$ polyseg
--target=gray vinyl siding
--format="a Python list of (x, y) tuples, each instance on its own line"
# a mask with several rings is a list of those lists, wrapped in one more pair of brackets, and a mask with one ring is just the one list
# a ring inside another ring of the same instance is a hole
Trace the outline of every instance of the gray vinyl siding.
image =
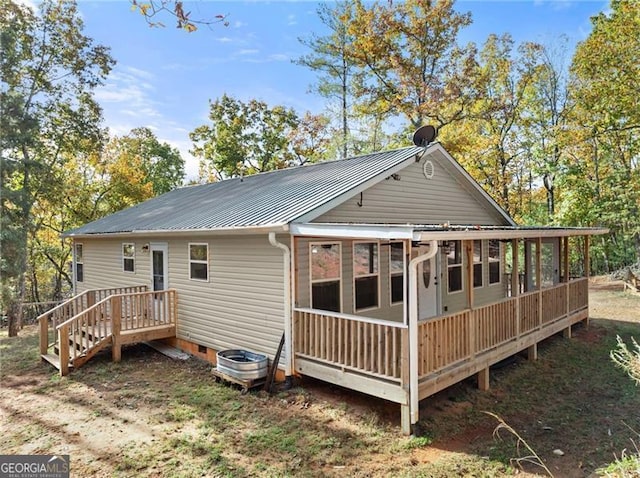
[(358, 311), (354, 310), (353, 246), (353, 241), (347, 240), (320, 238), (297, 238), (295, 247), (296, 263), (296, 306), (307, 308), (311, 306), (310, 290), (311, 286), (309, 264), (309, 244), (319, 242), (341, 244), (342, 270), (341, 288), (342, 292), (342, 313), (393, 321), (403, 321), (403, 303), (390, 304), (389, 248), (388, 241), (379, 243), (379, 307)]
[(242, 348), (274, 356), (284, 329), (284, 291), (283, 252), (269, 244), (267, 235), (256, 236), (224, 236), (206, 241), (199, 238), (197, 242), (209, 242), (209, 282), (189, 280), (188, 240), (170, 241), (169, 250), (169, 263), (171, 287), (178, 290), (178, 307), (179, 319), (177, 337), (218, 350), (233, 348)]
[[(150, 253), (141, 251), (142, 245), (152, 242), (167, 242), (168, 246), (169, 287), (178, 291), (178, 312), (177, 337), (218, 350), (233, 348), (243, 348), (274, 356), (284, 329), (284, 296), (283, 251), (269, 244), (267, 235), (253, 236), (233, 236), (199, 237), (191, 241), (187, 239), (171, 239), (163, 241), (156, 237), (152, 239), (87, 239), (76, 241), (83, 244), (84, 281), (78, 284), (78, 293), (90, 288), (104, 288), (128, 285), (146, 285), (151, 289)], [(190, 280), (189, 275), (188, 242), (207, 243), (209, 247), (209, 281)], [(121, 251), (123, 242), (136, 242), (136, 273), (123, 273)], [(288, 236), (279, 236), (278, 240), (289, 246)]]
[[(84, 281), (76, 283), (76, 294), (89, 289), (109, 288), (136, 285), (150, 285), (149, 253), (142, 253), (142, 246), (150, 241), (139, 238), (120, 238), (116, 239), (91, 239), (75, 240), (83, 246), (83, 269)], [(122, 249), (122, 243), (135, 243), (135, 272), (123, 272)]]
[(449, 223), (455, 224), (506, 225), (506, 221), (478, 190), (456, 171), (451, 163), (436, 152), (428, 157), (434, 165), (434, 177), (428, 180), (423, 173), (424, 159), (417, 163), (413, 163), (399, 172), (399, 181), (390, 177), (362, 192), (362, 207), (358, 205), (361, 195), (357, 194), (332, 210), (318, 217), (312, 222), (327, 223), (342, 223), (347, 222), (364, 223), (439, 224)]

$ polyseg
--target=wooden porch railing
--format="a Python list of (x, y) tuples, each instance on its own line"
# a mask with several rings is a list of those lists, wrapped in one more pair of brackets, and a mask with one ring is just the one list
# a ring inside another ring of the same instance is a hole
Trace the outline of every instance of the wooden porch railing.
[(407, 327), (401, 323), (365, 318), (358, 316), (298, 308), (294, 310), (294, 334), (295, 352), (297, 356), (309, 358), (335, 366), (398, 382), (401, 378), (401, 364), (402, 350), (405, 345)]
[(37, 319), (39, 323), (40, 331), (40, 354), (46, 354), (49, 349), (57, 345), (58, 336), (57, 327), (62, 323), (79, 314), (90, 307), (108, 297), (115, 294), (126, 294), (147, 291), (147, 285), (131, 286), (88, 290), (81, 293), (40, 315)]
[[(176, 325), (177, 311), (176, 290), (168, 290), (117, 294), (109, 296), (57, 326), (61, 375), (66, 375), (70, 364), (77, 366), (85, 362), (92, 356), (91, 352), (100, 348), (113, 337), (118, 338), (125, 333), (157, 327)], [(71, 343), (70, 347), (65, 346), (67, 341)]]
[[(478, 356), (504, 347), (519, 339), (553, 324), (566, 317), (587, 307), (587, 278), (581, 278), (549, 288), (527, 293), (488, 305), (418, 322), (418, 379), (423, 380), (457, 364), (464, 364)], [(402, 367), (401, 361), (408, 338), (408, 330), (404, 324), (342, 314), (300, 308), (294, 310), (294, 344), (296, 357), (311, 359), (337, 368), (350, 370), (372, 376), (401, 382)], [(407, 339), (403, 339), (403, 334), (407, 334)]]
[(418, 325), (419, 355), (419, 376), (422, 380), (429, 375), (499, 347), (534, 331), (539, 330), (571, 314), (587, 307), (588, 282), (586, 277), (549, 288), (528, 293), (485, 306), (467, 310), (442, 317), (420, 321)]

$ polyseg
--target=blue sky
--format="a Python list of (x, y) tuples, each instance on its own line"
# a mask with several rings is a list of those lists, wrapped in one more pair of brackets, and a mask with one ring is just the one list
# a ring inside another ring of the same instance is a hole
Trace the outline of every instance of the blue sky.
[[(207, 122), (209, 102), (226, 93), (244, 100), (258, 98), (272, 105), (281, 104), (295, 108), (301, 114), (308, 110), (317, 113), (323, 110), (324, 100), (307, 91), (315, 79), (314, 73), (290, 61), (308, 52), (297, 40), (313, 32), (322, 36), (324, 29), (316, 14), (317, 3), (308, 1), (257, 1), (245, 2), (197, 1), (186, 4), (185, 10), (191, 10), (193, 19), (211, 17), (219, 13), (227, 15), (229, 26), (201, 27), (197, 32), (189, 34), (175, 28), (171, 17), (160, 18), (167, 26), (163, 28), (150, 28), (139, 14), (131, 11), (129, 1), (79, 1), (79, 8), (85, 23), (85, 33), (99, 43), (109, 46), (117, 64), (104, 86), (95, 93), (104, 111), (105, 123), (114, 134), (124, 134), (134, 127), (149, 126), (160, 140), (170, 143), (181, 151), (186, 161), (187, 179), (197, 177), (197, 161), (188, 154), (191, 144), (188, 135), (194, 128)], [(490, 33), (511, 33), (517, 42), (530, 40), (550, 43), (562, 34), (567, 35), (573, 43), (584, 39), (590, 31), (590, 17), (608, 7), (608, 1), (534, 0), (506, 1), (469, 0), (457, 2), (457, 9), (472, 12), (473, 24), (462, 33), (461, 41), (482, 43)]]

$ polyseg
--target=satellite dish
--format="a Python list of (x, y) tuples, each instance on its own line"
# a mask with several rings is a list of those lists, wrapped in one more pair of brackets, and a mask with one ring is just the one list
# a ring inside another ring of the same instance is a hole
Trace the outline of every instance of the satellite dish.
[(438, 130), (434, 126), (430, 125), (425, 125), (416, 130), (413, 136), (413, 141), (415, 145), (420, 147), (424, 147), (430, 144), (436, 138)]

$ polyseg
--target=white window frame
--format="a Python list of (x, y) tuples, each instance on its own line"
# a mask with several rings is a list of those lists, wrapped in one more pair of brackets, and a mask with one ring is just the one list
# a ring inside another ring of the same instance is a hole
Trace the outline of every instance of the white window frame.
[[(74, 243), (73, 255), (74, 263), (74, 281), (77, 283), (84, 283), (84, 258), (83, 260), (84, 252), (83, 243)], [(77, 266), (78, 264), (82, 265), (82, 278), (80, 281), (78, 278), (78, 270)], [(81, 256), (81, 260), (78, 262), (78, 246), (82, 251)]]
[[(332, 282), (338, 281), (339, 297), (339, 311), (336, 313), (342, 313), (343, 309), (343, 290), (342, 286), (343, 280), (342, 244), (341, 241), (323, 241), (319, 242), (310, 242), (308, 252), (309, 250), (309, 306), (313, 309), (313, 285), (317, 283)], [(339, 270), (339, 274), (338, 278), (322, 279), (313, 279), (313, 253), (312, 251), (314, 246), (318, 246), (322, 247), (324, 245), (338, 245)]]
[[(352, 284), (353, 290), (353, 308), (354, 312), (358, 312), (376, 310), (381, 308), (380, 260), (380, 246), (379, 241), (361, 240), (363, 241), (353, 241), (352, 246), (352, 270), (353, 280)], [(356, 275), (355, 268), (355, 249), (357, 244), (376, 244), (377, 248), (377, 257), (376, 272), (360, 275)], [(377, 305), (363, 308), (356, 308), (356, 280), (360, 278), (366, 278), (368, 277), (377, 277)]]
[[(136, 270), (136, 258), (135, 243), (128, 242), (124, 242), (121, 249), (122, 263), (122, 272), (129, 274), (135, 274)], [(125, 269), (125, 260), (133, 260), (133, 270), (130, 271)], [(133, 252), (133, 256), (129, 257), (125, 256), (125, 246), (132, 246)]]
[[(461, 240), (448, 240), (446, 244), (454, 243), (459, 243), (460, 247), (460, 263), (450, 265), (448, 260), (449, 250), (446, 251), (445, 257), (447, 268), (447, 291), (448, 295), (453, 295), (463, 293), (465, 289), (464, 270), (464, 262), (465, 264), (464, 255), (463, 244)], [(452, 291), (450, 289), (449, 272), (453, 267), (460, 268), (461, 286), (460, 290)], [(455, 250), (455, 244), (454, 245)]]
[[(490, 287), (502, 284), (503, 252), (503, 247), (501, 241), (497, 239), (492, 239), (487, 242), (487, 259), (488, 279), (488, 283), (489, 287)], [(497, 261), (498, 265), (498, 282), (491, 282), (491, 263), (496, 263)], [(491, 250), (490, 243), (492, 241), (496, 241), (498, 244), (498, 259), (491, 258), (490, 251)]]
[[(472, 252), (473, 262), (472, 266), (474, 283), (473, 285), (474, 289), (478, 289), (483, 288), (485, 284), (484, 277), (484, 269), (485, 271), (484, 262), (484, 258), (485, 240), (472, 240), (473, 248)], [(480, 279), (481, 277), (480, 285), (475, 285), (476, 276), (475, 271), (475, 265), (480, 265)], [(480, 260), (476, 262), (475, 246), (476, 242), (480, 242)]]
[[(391, 241), (389, 249), (389, 302), (392, 306), (394, 305), (403, 304), (405, 301), (405, 297), (404, 291), (402, 300), (398, 301), (392, 301), (392, 278), (395, 276), (403, 276), (403, 288), (404, 288), (406, 265), (406, 258), (405, 241)], [(391, 267), (392, 263), (392, 244), (402, 244), (402, 272), (393, 272)]]
[[(188, 272), (189, 280), (201, 282), (209, 282), (210, 275), (209, 254), (209, 242), (189, 242), (188, 245), (187, 255), (188, 261)], [(191, 266), (192, 263), (201, 264), (206, 264), (207, 279), (196, 278), (192, 277)], [(206, 260), (197, 260), (191, 259), (191, 246), (206, 246)]]

